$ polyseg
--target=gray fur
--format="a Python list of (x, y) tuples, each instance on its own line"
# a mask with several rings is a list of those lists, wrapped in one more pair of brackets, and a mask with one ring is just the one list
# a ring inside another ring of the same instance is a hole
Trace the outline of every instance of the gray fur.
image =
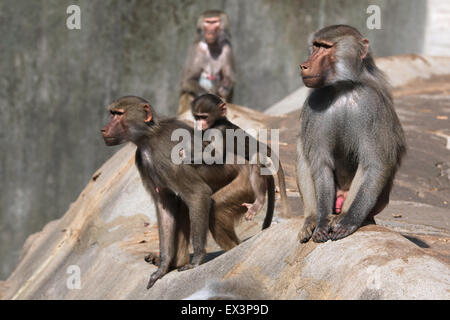
[[(399, 120), (394, 110), (392, 97), (385, 76), (376, 66), (369, 51), (364, 59), (359, 58), (364, 50), (362, 37), (356, 29), (346, 26), (331, 26), (316, 32), (315, 37), (336, 43), (336, 62), (333, 76), (329, 77), (324, 87), (312, 90), (302, 109), (301, 116), (301, 127), (298, 148), (297, 171), (299, 188), (308, 210), (309, 222), (306, 223), (299, 236), (301, 241), (307, 241), (312, 233), (307, 231), (315, 228), (315, 233), (321, 232), (315, 240), (326, 241), (329, 237), (334, 240), (344, 237), (355, 231), (374, 210), (380, 206), (380, 201), (387, 201), (394, 176), (406, 151), (404, 134)], [(337, 188), (348, 191), (348, 195), (341, 214), (330, 223), (329, 216), (333, 211)], [(310, 212), (317, 213), (317, 220), (312, 222)], [(313, 201), (317, 204), (315, 210), (310, 208)], [(311, 179), (301, 177), (309, 172)], [(308, 181), (313, 181), (313, 186), (308, 185)], [(315, 192), (315, 200), (310, 194)]]

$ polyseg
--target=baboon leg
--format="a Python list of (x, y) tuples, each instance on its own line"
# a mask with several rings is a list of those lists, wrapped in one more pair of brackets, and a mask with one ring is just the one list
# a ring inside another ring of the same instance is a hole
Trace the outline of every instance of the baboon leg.
[(303, 243), (308, 241), (311, 237), (317, 225), (317, 212), (316, 193), (311, 171), (309, 164), (304, 155), (301, 139), (298, 139), (297, 146), (297, 155), (298, 155), (296, 167), (296, 181), (303, 202), (304, 218), (303, 226), (298, 235), (298, 239)]
[(242, 205), (246, 207), (247, 211), (245, 215), (245, 219), (249, 221), (252, 220), (264, 205), (266, 197), (267, 187), (268, 189), (266, 176), (262, 176), (260, 173), (260, 167), (256, 165), (251, 165), (250, 173), (250, 183), (255, 194), (256, 198), (253, 203), (243, 203)]
[(189, 250), (190, 228), (190, 222), (189, 218), (188, 209), (186, 205), (180, 201), (180, 207), (177, 219), (176, 220), (176, 255), (174, 259), (173, 266), (176, 268), (189, 264)]
[(254, 201), (255, 197), (248, 181), (249, 177), (247, 172), (240, 174), (234, 181), (217, 191), (213, 196), (214, 205), (211, 213), (210, 224), (210, 230), (214, 239), (221, 248), (227, 251), (238, 245), (240, 241), (235, 232), (235, 222), (245, 214), (246, 209), (241, 203), (249, 203)]

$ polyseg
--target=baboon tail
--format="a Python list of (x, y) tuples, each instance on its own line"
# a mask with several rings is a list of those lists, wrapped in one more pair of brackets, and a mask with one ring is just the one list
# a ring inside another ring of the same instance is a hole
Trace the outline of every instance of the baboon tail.
[(281, 203), (282, 207), (283, 217), (287, 218), (291, 216), (290, 211), (290, 209), (287, 196), (285, 178), (284, 171), (282, 167), (281, 162), (279, 162), (279, 168), (277, 173), (278, 181), (280, 192)]
[(267, 197), (268, 195), (267, 208), (266, 215), (262, 226), (262, 230), (268, 228), (271, 224), (273, 216), (275, 204), (275, 186), (274, 179), (272, 175), (269, 175), (267, 181)]

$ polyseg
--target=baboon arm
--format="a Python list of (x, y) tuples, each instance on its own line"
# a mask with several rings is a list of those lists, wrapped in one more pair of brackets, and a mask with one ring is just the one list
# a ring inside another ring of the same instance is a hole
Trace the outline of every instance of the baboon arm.
[(364, 171), (362, 167), (363, 166), (358, 166), (357, 170), (353, 179), (351, 183), (350, 188), (347, 194), (346, 199), (343, 205), (341, 214), (344, 215), (349, 209), (362, 185), (364, 177)]
[(189, 208), (189, 217), (191, 225), (192, 243), (194, 253), (191, 264), (194, 266), (201, 264), (206, 254), (205, 248), (206, 244), (206, 239), (209, 223), (209, 218), (212, 207), (212, 191), (205, 188), (204, 192), (198, 189), (196, 193), (192, 193), (186, 201)]
[(229, 46), (225, 46), (224, 50), (226, 50), (224, 53), (224, 58), (225, 62), (221, 70), (222, 74), (222, 79), (221, 84), (219, 90), (219, 95), (229, 101), (229, 96), (236, 82), (235, 70), (234, 63), (234, 59), (233, 54)]
[(390, 175), (382, 170), (377, 168), (372, 167), (365, 170), (360, 168), (360, 165), (350, 187), (349, 195), (345, 201), (349, 203), (344, 205), (344, 209), (343, 216), (341, 220), (342, 224), (355, 225), (360, 226), (370, 213), (377, 203), (378, 197), (382, 192), (386, 185)]
[[(173, 259), (175, 254), (174, 250), (175, 246), (176, 222), (175, 220), (176, 216), (175, 210), (178, 208), (176, 199), (172, 196), (161, 194), (156, 202), (156, 210), (158, 222), (159, 241), (160, 243), (161, 267), (168, 269)], [(160, 193), (164, 193), (161, 190)]]
[(156, 203), (156, 211), (158, 224), (160, 251), (160, 264), (157, 270), (150, 277), (147, 287), (147, 289), (151, 288), (157, 280), (161, 278), (168, 273), (171, 264), (175, 257), (175, 239), (176, 229), (175, 212), (173, 211), (177, 206), (177, 201), (173, 201), (173, 197), (166, 196), (160, 189), (158, 196), (154, 198)]
[(315, 190), (318, 190), (317, 195), (317, 202), (318, 224), (319, 227), (323, 226), (328, 224), (328, 219), (329, 215), (333, 212), (335, 195), (335, 185), (333, 173), (332, 169), (329, 167), (324, 165), (321, 166), (321, 170), (315, 178)]
[(301, 139), (298, 139), (297, 148), (296, 180), (298, 189), (302, 198), (303, 204), (304, 214), (305, 218), (311, 216), (316, 216), (317, 214), (316, 195), (315, 188), (309, 163), (307, 161), (304, 155)]
[(188, 56), (183, 70), (183, 74), (181, 84), (181, 93), (189, 93), (195, 96), (206, 93), (206, 90), (200, 86), (199, 81), (200, 76), (203, 70), (204, 61), (204, 54), (200, 50), (197, 43), (190, 47)]

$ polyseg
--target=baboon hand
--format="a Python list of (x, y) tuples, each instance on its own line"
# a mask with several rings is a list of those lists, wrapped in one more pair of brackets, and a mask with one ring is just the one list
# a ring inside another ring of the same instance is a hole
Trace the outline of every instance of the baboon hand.
[(312, 216), (308, 216), (310, 217), (305, 218), (305, 220), (301, 230), (298, 235), (298, 238), (301, 243), (304, 243), (308, 242), (312, 235), (316, 227), (316, 218)]

